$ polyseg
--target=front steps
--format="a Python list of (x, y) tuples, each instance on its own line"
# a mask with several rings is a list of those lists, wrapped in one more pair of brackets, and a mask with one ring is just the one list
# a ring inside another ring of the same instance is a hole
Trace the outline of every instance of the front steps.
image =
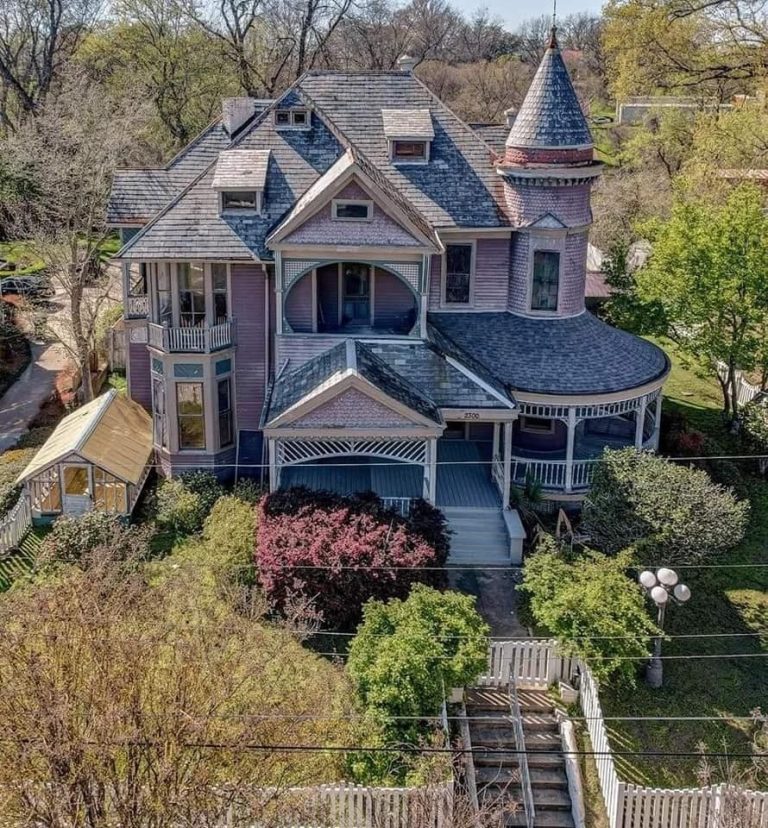
[[(466, 704), (483, 828), (520, 828), (526, 826), (526, 816), (523, 808), (518, 755), (515, 751), (515, 740), (506, 688), (477, 688), (467, 691)], [(554, 707), (546, 694), (541, 692), (518, 691), (522, 722), (535, 814), (534, 828), (575, 828), (571, 812), (571, 805), (558, 725)]]
[(510, 540), (501, 508), (441, 507), (451, 532), (449, 557), (447, 562), (449, 566), (472, 565), (510, 565)]

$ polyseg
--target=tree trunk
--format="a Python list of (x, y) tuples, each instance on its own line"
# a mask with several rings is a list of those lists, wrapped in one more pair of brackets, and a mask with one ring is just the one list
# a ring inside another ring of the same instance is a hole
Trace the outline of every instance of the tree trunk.
[(83, 272), (77, 268), (77, 264), (73, 263), (70, 266), (70, 300), (72, 320), (72, 330), (81, 378), (80, 395), (82, 402), (86, 403), (92, 400), (94, 396), (90, 363), (91, 351), (87, 338), (83, 330), (82, 315), (83, 287)]

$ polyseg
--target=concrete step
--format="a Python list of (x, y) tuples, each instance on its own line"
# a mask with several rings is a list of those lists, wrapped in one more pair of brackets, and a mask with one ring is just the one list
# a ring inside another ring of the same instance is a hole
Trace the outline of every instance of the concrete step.
[(509, 712), (509, 697), (506, 688), (502, 687), (475, 687), (467, 690), (465, 694), (465, 698), (468, 716), (480, 711), (500, 711)]
[(518, 699), (522, 713), (532, 713), (534, 712), (554, 714), (555, 708), (552, 700), (545, 691), (535, 690), (518, 690)]
[(497, 766), (485, 765), (487, 766), (476, 766), (475, 771), (478, 786), (495, 784), (500, 785), (519, 785), (520, 779), (519, 767), (513, 766), (495, 765)]
[(466, 563), (483, 563), (491, 565), (503, 565), (509, 563), (509, 539), (501, 508), (443, 508), (451, 535), (450, 543), (451, 549), (447, 565)]
[[(495, 747), (490, 745), (477, 745), (473, 743), (473, 758), (476, 767), (487, 766), (496, 767), (501, 766), (514, 768), (518, 766), (519, 754), (515, 753), (513, 749), (505, 751), (502, 746)], [(528, 761), (529, 769), (537, 768), (551, 770), (565, 767), (562, 754), (554, 753), (542, 753), (534, 752), (528, 754)]]
[[(575, 828), (575, 824), (570, 813), (565, 811), (541, 812), (536, 811), (534, 824), (535, 828)], [(527, 825), (524, 811), (522, 807), (511, 815), (507, 817), (505, 824), (506, 828), (521, 828)]]
[[(492, 710), (480, 710), (474, 711), (470, 714), (470, 724), (480, 728), (499, 729), (510, 729), (513, 725), (513, 718), (511, 714), (506, 714), (501, 708)], [(522, 718), (523, 730), (533, 732), (559, 732), (559, 725), (557, 719), (553, 716), (538, 714), (524, 714)]]
[(524, 732), (524, 738), (526, 749), (531, 750), (562, 750), (562, 742), (559, 732), (543, 731)]
[(530, 767), (529, 770), (532, 787), (537, 788), (550, 788), (567, 790), (568, 786), (568, 780), (564, 768)]

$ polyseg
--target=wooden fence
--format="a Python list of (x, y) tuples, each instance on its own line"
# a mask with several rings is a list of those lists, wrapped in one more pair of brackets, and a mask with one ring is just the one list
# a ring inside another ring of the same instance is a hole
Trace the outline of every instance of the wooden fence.
[(22, 494), (18, 502), (4, 516), (0, 517), (0, 556), (6, 554), (12, 549), (17, 547), (31, 525), (31, 511), (28, 498)]
[(718, 785), (695, 789), (660, 789), (630, 784), (621, 780), (617, 771), (599, 698), (597, 684), (587, 666), (573, 659), (558, 655), (555, 641), (518, 640), (491, 643), (487, 672), (478, 683), (489, 685), (503, 684), (514, 674), (520, 689), (540, 689), (561, 680), (568, 681), (578, 674), (579, 695), (582, 711), (590, 738), (610, 828), (768, 828), (768, 792), (753, 791), (727, 785)]

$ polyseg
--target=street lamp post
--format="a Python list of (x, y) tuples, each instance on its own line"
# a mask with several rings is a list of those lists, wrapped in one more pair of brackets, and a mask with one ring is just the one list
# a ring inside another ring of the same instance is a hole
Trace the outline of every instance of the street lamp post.
[[(691, 597), (691, 590), (684, 584), (679, 583), (679, 577), (675, 571), (666, 567), (661, 567), (655, 572), (648, 570), (641, 572), (638, 579), (640, 584), (656, 605), (658, 612), (657, 627), (663, 632), (666, 608), (670, 600), (684, 605)], [(663, 681), (663, 665), (661, 657), (662, 634), (654, 637), (653, 648), (653, 654), (646, 668), (646, 683), (653, 688), (661, 688)]]

